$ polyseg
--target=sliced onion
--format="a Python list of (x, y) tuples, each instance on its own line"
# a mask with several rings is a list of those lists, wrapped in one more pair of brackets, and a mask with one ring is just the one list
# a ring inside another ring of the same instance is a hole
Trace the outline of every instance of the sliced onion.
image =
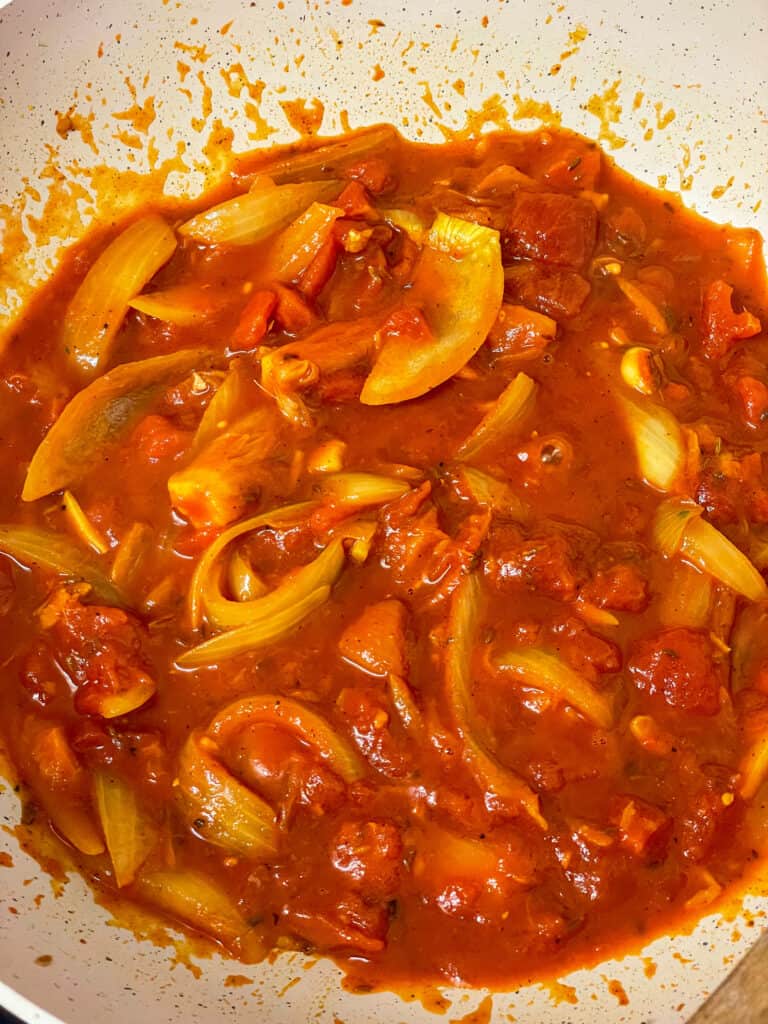
[(286, 580), (269, 593), (251, 600), (231, 600), (224, 598), (213, 573), (204, 591), (203, 601), (207, 619), (218, 629), (226, 630), (246, 626), (272, 617), (298, 605), (321, 587), (331, 587), (339, 577), (344, 563), (344, 550), (341, 539), (334, 539), (316, 559), (289, 575)]
[(574, 670), (556, 655), (532, 648), (527, 648), (508, 652), (495, 659), (496, 668), (503, 672), (512, 674), (524, 685), (543, 691), (557, 700), (573, 707), (600, 728), (609, 729), (613, 723), (613, 714), (610, 702), (600, 693), (580, 674)]
[(315, 181), (257, 189), (218, 204), (195, 216), (179, 227), (179, 233), (209, 245), (242, 245), (254, 243), (272, 234), (288, 223), (315, 201), (332, 198), (339, 190), (338, 182), (331, 181)]
[(305, 502), (281, 507), (246, 519), (230, 527), (218, 536), (205, 551), (198, 562), (190, 583), (188, 605), (191, 628), (199, 628), (202, 621), (204, 606), (204, 591), (209, 577), (219, 556), (235, 539), (258, 529), (273, 527), (278, 528), (299, 523), (316, 507), (315, 503)]
[(315, 202), (275, 238), (266, 257), (264, 266), (260, 269), (260, 276), (271, 281), (289, 282), (294, 281), (304, 272), (333, 232), (336, 220), (343, 216), (344, 211), (338, 208)]
[(699, 629), (711, 628), (714, 585), (709, 575), (682, 561), (676, 561), (669, 565), (665, 574), (663, 587), (658, 606), (658, 614), (661, 623), (668, 627), (683, 627)]
[(290, 606), (247, 625), (224, 632), (188, 650), (177, 659), (176, 664), (181, 668), (197, 668), (216, 665), (223, 661), (241, 654), (260, 649), (291, 633), (308, 615), (327, 601), (331, 590), (328, 585), (317, 589)]
[(699, 517), (690, 519), (682, 541), (681, 553), (688, 560), (710, 574), (724, 584), (751, 601), (760, 601), (768, 597), (768, 588), (762, 576), (745, 555), (723, 534), (703, 518)]
[(745, 800), (752, 799), (768, 775), (768, 735), (763, 735), (750, 745), (743, 756), (739, 766), (740, 780), (738, 790), (739, 795)]
[(277, 853), (278, 835), (274, 812), (270, 805), (231, 775), (215, 756), (216, 744), (206, 737), (192, 733), (180, 754), (178, 773), (178, 792), (186, 823), (194, 828), (206, 841), (245, 857), (259, 859)]
[(335, 503), (360, 507), (387, 503), (401, 497), (411, 489), (409, 484), (401, 479), (361, 472), (328, 473), (319, 483), (322, 494)]
[(123, 594), (109, 579), (94, 557), (60, 534), (40, 527), (11, 524), (0, 525), (0, 551), (9, 555), (22, 565), (31, 568), (39, 566), (57, 573), (71, 581), (83, 581), (91, 587), (95, 596), (109, 605), (123, 606), (127, 603)]
[(75, 497), (69, 490), (65, 490), (62, 499), (62, 509), (73, 530), (81, 540), (85, 544), (98, 554), (104, 555), (111, 549), (106, 539), (98, 530), (90, 520)]
[(211, 364), (211, 353), (204, 349), (186, 349), (169, 354), (120, 365), (99, 378), (79, 393), (70, 401), (38, 447), (30, 464), (22, 493), (23, 501), (32, 501), (78, 482), (102, 462), (110, 447), (120, 440), (141, 418), (165, 388), (191, 371)]
[(202, 323), (218, 313), (227, 305), (234, 301), (237, 294), (193, 284), (181, 284), (167, 289), (138, 295), (129, 302), (130, 307), (152, 318), (179, 326), (190, 326)]
[(133, 223), (103, 250), (88, 272), (67, 308), (62, 331), (62, 344), (69, 361), (83, 379), (88, 379), (103, 371), (111, 355), (114, 339), (127, 311), (131, 299), (138, 295), (155, 274), (172, 257), (177, 245), (174, 233), (161, 217), (151, 214)]
[(522, 423), (533, 408), (537, 384), (524, 373), (518, 373), (511, 383), (506, 387), (494, 404), (458, 450), (457, 456), (462, 459), (474, 458), (490, 445), (508, 440), (513, 433)]
[(691, 500), (673, 498), (665, 501), (660, 504), (655, 513), (652, 528), (653, 541), (660, 551), (667, 557), (672, 557), (679, 552), (683, 539), (692, 519), (698, 517), (702, 514), (701, 507)]
[(113, 867), (115, 882), (119, 889), (133, 882), (137, 872), (152, 851), (158, 839), (158, 833), (147, 813), (140, 805), (134, 788), (121, 779), (105, 771), (98, 771), (94, 777), (94, 789), (96, 804), (107, 847)]
[(641, 474), (650, 485), (662, 491), (671, 491), (679, 480), (685, 465), (685, 449), (681, 429), (674, 415), (662, 406), (649, 402), (635, 402), (624, 398), (622, 404), (635, 448)]
[(497, 810), (500, 804), (522, 808), (539, 827), (546, 830), (547, 824), (540, 811), (539, 798), (518, 775), (501, 764), (489, 749), (487, 740), (472, 713), (471, 688), (471, 666), (472, 652), (478, 628), (480, 596), (479, 584), (475, 576), (467, 576), (453, 593), (449, 621), (449, 640), (446, 657), (446, 682), (448, 706), (456, 729), (464, 745), (463, 757), (478, 783), (485, 791), (485, 803), (489, 810)]
[(529, 518), (530, 510), (507, 483), (471, 466), (460, 466), (455, 475), (460, 496), (466, 496), (476, 503), (508, 517), (522, 522)]
[(210, 725), (209, 731), (221, 748), (225, 747), (232, 734), (249, 724), (265, 722), (288, 729), (309, 745), (328, 766), (347, 783), (358, 781), (365, 773), (365, 766), (353, 748), (332, 727), (325, 718), (298, 701), (288, 697), (273, 695), (261, 695), (243, 699), (232, 704), (219, 713)]
[(191, 870), (166, 870), (140, 874), (132, 888), (132, 892), (169, 915), (180, 923), (191, 927), (219, 941), (237, 953), (245, 962), (254, 963), (264, 958), (267, 948), (260, 933), (248, 924), (237, 905), (217, 883), (200, 872)]
[(447, 380), (463, 368), (483, 344), (500, 310), (504, 287), (499, 232), (440, 212), (429, 230), (409, 298), (423, 310), (433, 335), (430, 344), (407, 346), (394, 343), (382, 345), (361, 393), (361, 403), (372, 405), (397, 403), (418, 397)]
[(390, 144), (397, 139), (397, 131), (390, 125), (382, 125), (359, 131), (350, 137), (302, 152), (290, 154), (268, 161), (258, 169), (258, 176), (267, 175), (277, 182), (293, 181), (310, 174), (326, 174), (330, 171), (336, 172), (353, 160), (357, 160)]

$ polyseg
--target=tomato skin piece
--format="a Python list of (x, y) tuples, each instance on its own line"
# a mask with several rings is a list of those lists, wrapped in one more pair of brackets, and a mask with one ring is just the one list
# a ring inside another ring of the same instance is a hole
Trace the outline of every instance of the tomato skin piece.
[(251, 297), (242, 311), (238, 324), (232, 337), (231, 348), (236, 351), (249, 351), (255, 348), (262, 340), (268, 332), (270, 318), (274, 312), (278, 301), (274, 291), (268, 290), (258, 290)]
[(703, 333), (702, 348), (704, 355), (710, 359), (719, 359), (724, 357), (739, 340), (751, 338), (761, 332), (761, 324), (758, 318), (746, 310), (740, 313), (734, 312), (732, 304), (733, 288), (721, 279), (711, 283), (705, 290), (702, 307), (701, 328)]
[(332, 235), (327, 238), (302, 276), (298, 285), (299, 291), (306, 297), (310, 299), (316, 299), (331, 278), (335, 270), (339, 251), (339, 244), (335, 237)]

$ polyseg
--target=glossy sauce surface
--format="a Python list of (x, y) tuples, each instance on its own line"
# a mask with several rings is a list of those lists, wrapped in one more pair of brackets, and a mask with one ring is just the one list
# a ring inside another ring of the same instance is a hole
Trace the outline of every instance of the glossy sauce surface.
[[(189, 285), (203, 313), (180, 326), (129, 308), (104, 369), (188, 349), (204, 349), (197, 365), (164, 384), (69, 489), (106, 548), (87, 557), (122, 593), (118, 608), (75, 572), (56, 572), (5, 547), (0, 559), (2, 731), (34, 801), (95, 882), (213, 937), (247, 960), (274, 946), (329, 952), (362, 987), (425, 982), (513, 985), (618, 952), (704, 913), (763, 851), (768, 683), (763, 593), (741, 593), (691, 548), (663, 554), (653, 524), (664, 501), (689, 501), (760, 570), (768, 564), (768, 347), (765, 278), (758, 235), (707, 223), (619, 172), (593, 144), (571, 134), (543, 132), (431, 147), (411, 145), (392, 135), (362, 157), (330, 158), (328, 168), (275, 174), (269, 155), (240, 168), (226, 194), (240, 194), (257, 178), (339, 181), (324, 202), (338, 211), (331, 234), (297, 275), (278, 269), (275, 235), (246, 245), (208, 244), (186, 234), (144, 292)], [(117, 227), (95, 233), (74, 249), (32, 305), (2, 363), (0, 520), (54, 531), (89, 551), (62, 490), (21, 501), (27, 467), (39, 443), (86, 380), (62, 344), (67, 306)], [(359, 400), (374, 363), (399, 346), (416, 353), (438, 343), (442, 276), (429, 277), (429, 226), (440, 213), (498, 232), (505, 291), (486, 338), (457, 373), (415, 398), (375, 405)], [(322, 599), (284, 635), (250, 650), (186, 667), (177, 660), (221, 630), (206, 609), (196, 622), (188, 598), (203, 551), (234, 522), (306, 501), (290, 521), (258, 524), (227, 545), (211, 575), (229, 602), (271, 592), (336, 542), (343, 563)], [(663, 486), (649, 482), (631, 408), (667, 411), (679, 449), (674, 472)], [(536, 386), (531, 407), (474, 455), (461, 454), (468, 437), (520, 373)], [(239, 406), (207, 439), (234, 431), (212, 460), (214, 481), (206, 491), (198, 426), (228, 374), (239, 377)], [(236, 804), (255, 793), (269, 840), (244, 839)], [(376, 500), (357, 500), (327, 482), (344, 473), (375, 474)], [(240, 473), (232, 452), (257, 432), (258, 457), (246, 456), (248, 480), (220, 501), (211, 494)], [(299, 384), (270, 385), (263, 360), (285, 346), (279, 372), (305, 359)], [(532, 670), (522, 651), (545, 655), (557, 678)], [(159, 212), (174, 230), (196, 210), (171, 207)], [(123, 876), (115, 879), (115, 842), (131, 848)], [(116, 841), (112, 814), (134, 826)], [(175, 905), (157, 893), (180, 879)], [(115, 715), (114, 695), (137, 705)], [(144, 538), (120, 564), (129, 536)]]

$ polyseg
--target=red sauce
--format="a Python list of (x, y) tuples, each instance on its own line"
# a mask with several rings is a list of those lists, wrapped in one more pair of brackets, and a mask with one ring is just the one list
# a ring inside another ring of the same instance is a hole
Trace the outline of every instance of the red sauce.
[[(213, 938), (247, 961), (278, 945), (332, 954), (359, 988), (457, 982), (508, 987), (621, 951), (702, 915), (760, 854), (768, 705), (764, 599), (768, 508), (768, 347), (765, 279), (757, 234), (707, 223), (623, 174), (589, 141), (549, 131), (424, 147), (384, 134), (370, 151), (333, 149), (310, 170), (303, 155), (260, 155), (216, 199), (239, 194), (257, 177), (332, 182), (261, 237), (224, 242), (178, 227), (204, 206), (160, 210), (172, 234), (170, 258), (135, 287), (167, 306), (107, 310), (95, 331), (98, 372), (74, 352), (94, 324), (72, 325), (73, 297), (101, 252), (127, 225), (97, 230), (72, 249), (22, 320), (2, 365), (0, 541), (3, 732), (30, 797), (99, 885)], [(191, 349), (201, 351), (138, 395), (135, 387), (78, 433), (68, 456), (62, 438), (74, 395), (94, 409), (116, 366)], [(291, 517), (267, 517), (224, 545), (190, 607), (200, 559), (233, 523), (305, 502)], [(527, 392), (525, 410), (484, 434), (475, 430), (513, 385)], [(29, 478), (63, 460), (65, 475), (20, 497), (32, 456), (49, 433)], [(660, 509), (676, 508), (682, 528), (664, 550), (655, 527)], [(38, 529), (44, 555), (19, 548), (20, 525)], [(633, 409), (662, 426), (647, 446)], [(303, 568), (323, 556), (310, 586)]]

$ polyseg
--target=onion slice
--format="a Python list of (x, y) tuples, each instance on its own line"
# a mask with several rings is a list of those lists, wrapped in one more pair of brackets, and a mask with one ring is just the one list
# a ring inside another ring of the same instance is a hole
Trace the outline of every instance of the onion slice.
[(334, 181), (316, 181), (255, 189), (214, 206), (188, 220), (179, 227), (179, 233), (202, 243), (212, 245), (242, 245), (251, 244), (267, 237), (286, 225), (313, 202), (330, 198), (339, 191), (339, 183)]
[(492, 407), (486, 414), (458, 450), (457, 456), (461, 459), (470, 459), (482, 453), (488, 446), (507, 440), (513, 432), (532, 410), (537, 386), (535, 382), (524, 373), (518, 373), (511, 383), (505, 388)]
[(204, 349), (185, 349), (170, 354), (119, 365), (95, 381), (72, 398), (36, 450), (29, 467), (22, 493), (23, 501), (32, 501), (78, 482), (103, 460), (110, 446), (116, 443), (135, 425), (165, 388), (193, 370), (209, 366), (211, 353)]
[(365, 766), (350, 744), (337, 733), (323, 716), (296, 700), (288, 697), (275, 695), (261, 695), (245, 698), (228, 706), (217, 715), (208, 730), (220, 747), (225, 746), (229, 738), (243, 727), (255, 723), (268, 723), (286, 728), (310, 746), (317, 755), (337, 774), (347, 783), (355, 782), (365, 775)]
[(110, 605), (124, 607), (127, 603), (121, 591), (109, 579), (98, 563), (95, 557), (61, 534), (39, 527), (14, 524), (1, 524), (0, 529), (0, 550), (26, 567), (41, 567), (52, 571), (72, 581), (82, 581), (90, 585), (95, 596)]
[(422, 252), (411, 292), (411, 300), (423, 310), (434, 337), (428, 344), (410, 346), (382, 344), (359, 398), (363, 404), (378, 405), (397, 403), (418, 397), (447, 380), (464, 367), (482, 345), (498, 315), (503, 297), (504, 280), (498, 231), (439, 212), (426, 238), (426, 245)]
[(103, 371), (112, 351), (114, 339), (132, 300), (171, 257), (177, 246), (175, 234), (160, 216), (152, 214), (134, 222), (106, 247), (91, 267), (67, 308), (62, 331), (62, 345), (70, 363), (82, 379), (90, 379)]
[(490, 750), (482, 730), (474, 720), (471, 704), (471, 665), (472, 651), (478, 627), (480, 596), (479, 582), (475, 576), (467, 576), (454, 591), (449, 618), (449, 642), (446, 658), (446, 683), (448, 707), (455, 727), (464, 745), (463, 758), (480, 786), (484, 788), (486, 805), (490, 811), (498, 809), (499, 805), (516, 807), (524, 810), (539, 827), (546, 830), (547, 824), (540, 811), (539, 798), (518, 775), (501, 764)]
[(139, 869), (152, 851), (158, 837), (157, 832), (148, 816), (139, 803), (134, 788), (121, 779), (105, 771), (98, 771), (94, 778), (94, 794), (99, 817), (113, 868), (116, 885), (121, 888), (131, 883)]
[(668, 499), (659, 508), (654, 519), (653, 538), (664, 554), (670, 557), (679, 553), (684, 559), (751, 601), (760, 601), (768, 597), (768, 588), (761, 574), (743, 552), (701, 515), (701, 510), (691, 501), (684, 499)]
[(178, 789), (179, 799), (187, 825), (195, 828), (206, 841), (240, 855), (256, 859), (276, 854), (278, 845), (278, 834), (274, 812), (268, 803), (236, 779), (216, 758), (217, 745), (207, 737), (193, 733), (186, 742), (180, 755), (178, 773)]
[(672, 491), (678, 482), (685, 464), (685, 451), (682, 431), (675, 416), (663, 407), (651, 402), (635, 402), (624, 398), (621, 403), (634, 445), (641, 474), (650, 485), (664, 492)]
[(524, 685), (543, 691), (557, 700), (573, 707), (597, 726), (608, 730), (614, 721), (610, 703), (603, 694), (599, 693), (587, 680), (556, 655), (533, 648), (525, 648), (506, 653), (495, 659), (495, 667), (502, 672), (511, 674)]

